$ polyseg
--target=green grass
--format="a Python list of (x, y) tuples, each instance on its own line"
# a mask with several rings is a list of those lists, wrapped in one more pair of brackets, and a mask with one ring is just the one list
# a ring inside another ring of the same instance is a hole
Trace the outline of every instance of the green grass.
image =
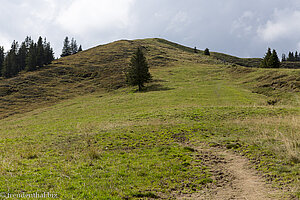
[(212, 52), (211, 55), (213, 57), (224, 63), (234, 64), (246, 67), (249, 67), (260, 68), (262, 60), (261, 58), (241, 58), (225, 54), (216, 52)]
[(267, 98), (266, 100), (269, 105), (290, 105), (299, 106), (300, 104), (299, 98), (300, 84), (300, 70), (296, 69), (263, 69), (261, 68), (251, 69), (244, 67), (240, 67), (237, 66), (233, 67), (229, 67), (228, 70), (232, 77), (238, 81), (238, 83), (246, 86), (253, 92), (266, 96)]
[[(299, 135), (299, 106), (291, 101), (298, 98), (299, 92), (289, 91), (294, 95), (284, 95), (286, 90), (277, 90), (282, 100), (280, 104), (268, 105), (265, 93), (258, 94), (252, 91), (256, 83), (251, 80), (251, 73), (263, 74), (267, 75), (269, 71), (252, 72), (248, 73), (234, 70), (219, 64), (210, 58), (165, 45), (157, 47), (156, 38), (146, 41), (138, 41), (147, 46), (149, 59), (154, 63), (162, 61), (157, 56), (164, 55), (165, 64), (150, 68), (155, 81), (148, 84), (144, 92), (136, 92), (136, 88), (122, 88), (111, 91), (98, 91), (61, 101), (54, 105), (41, 107), (25, 114), (16, 114), (0, 121), (0, 192), (21, 193), (48, 192), (57, 193), (60, 199), (129, 199), (152, 198), (172, 198), (175, 194), (196, 192), (216, 182), (209, 171), (209, 167), (192, 146), (203, 142), (215, 146), (222, 146), (235, 149), (255, 161), (257, 167), (275, 184), (281, 184), (291, 189), (293, 194), (299, 193), (300, 140)], [(76, 61), (70, 58), (70, 65)]]
[(299, 62), (295, 62), (285, 61), (283, 62), (281, 62), (281, 67), (283, 68), (298, 69), (300, 68), (300, 63)]
[[(179, 114), (183, 112), (175, 110), (183, 105), (183, 110), (196, 104), (198, 100), (194, 97), (197, 93), (192, 90), (185, 90), (187, 83), (183, 82), (181, 87), (163, 91), (152, 91), (141, 93), (134, 93), (127, 89), (99, 95), (92, 95), (74, 99), (47, 109), (38, 110), (18, 119), (5, 119), (1, 127), (2, 161), (1, 169), (2, 179), (2, 192), (9, 191), (17, 193), (23, 191), (33, 192), (52, 191), (60, 194), (61, 198), (91, 198), (96, 195), (100, 198), (113, 197), (117, 198), (126, 197), (137, 197), (151, 192), (158, 196), (162, 193), (169, 194), (173, 191), (181, 191), (190, 192), (199, 188), (209, 180), (209, 174), (199, 160), (194, 158), (195, 153), (179, 144), (189, 141), (193, 134), (184, 131), (189, 128), (181, 124), (186, 120), (175, 117), (177, 112)], [(190, 75), (190, 70), (194, 70), (199, 73), (205, 70), (205, 66), (201, 66), (197, 71), (194, 66), (189, 68), (184, 67), (172, 68), (166, 68), (162, 74), (162, 78), (171, 70), (182, 75), (173, 77), (170, 81), (169, 88), (178, 87), (180, 83), (178, 80)], [(186, 98), (190, 98), (192, 102), (185, 104)], [(215, 93), (209, 88), (207, 92)]]

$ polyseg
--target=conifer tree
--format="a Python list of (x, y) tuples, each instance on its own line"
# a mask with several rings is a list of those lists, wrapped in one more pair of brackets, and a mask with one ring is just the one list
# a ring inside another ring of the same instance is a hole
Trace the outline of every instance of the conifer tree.
[(2, 76), (2, 70), (5, 56), (4, 49), (4, 47), (0, 46), (0, 76)]
[(287, 61), (291, 61), (291, 62), (295, 60), (294, 53), (293, 52), (289, 52), (288, 56)]
[(18, 51), (17, 58), (17, 63), (19, 72), (20, 71), (24, 70), (26, 66), (26, 60), (28, 52), (28, 50), (26, 46), (26, 43), (24, 42), (22, 42), (20, 47)]
[(291, 52), (288, 53), (287, 61), (291, 61)]
[(198, 51), (196, 47), (194, 47), (194, 53), (198, 53)]
[(82, 51), (82, 46), (80, 45), (78, 49), (78, 52)]
[(11, 65), (12, 76), (16, 75), (19, 71), (19, 68), (17, 60), (17, 55), (19, 47), (19, 46), (18, 42), (14, 40), (10, 51), (11, 57), (11, 63), (12, 67)]
[(282, 62), (285, 62), (286, 60), (286, 55), (284, 54), (282, 54)]
[(8, 78), (12, 76), (11, 69), (10, 58), (9, 58), (10, 56), (8, 52), (7, 51), (7, 55), (6, 55), (2, 66), (2, 70), (1, 73), (3, 77)]
[(68, 38), (67, 36), (64, 41), (64, 43), (61, 56), (62, 57), (68, 56), (72, 54), (70, 43), (69, 39)]
[(54, 53), (53, 49), (50, 44), (50, 42), (47, 42), (46, 38), (44, 38), (44, 42), (43, 46), (44, 50), (44, 64), (47, 65), (51, 63), (54, 59)]
[(4, 60), (4, 62), (2, 70), (2, 75), (7, 78), (9, 78), (17, 74), (19, 71), (17, 63), (17, 58), (18, 44), (19, 43), (14, 40), (11, 46), (11, 48), (9, 52), (7, 54)]
[(30, 47), (30, 46), (33, 40), (32, 41), (31, 37), (28, 36), (26, 37), (24, 43), (25, 41), (25, 45), (27, 49), (28, 52)]
[(36, 70), (38, 64), (37, 59), (37, 47), (36, 42), (35, 44), (32, 40), (29, 48), (29, 50), (28, 55), (26, 59), (26, 66), (25, 70), (28, 71), (32, 71)]
[(72, 37), (70, 46), (71, 50), (71, 54), (76, 54), (78, 52), (78, 48), (76, 40), (73, 38)]
[(36, 61), (37, 66), (42, 67), (44, 64), (44, 49), (43, 40), (41, 36), (38, 39), (38, 41), (36, 45)]
[(151, 79), (151, 75), (149, 72), (149, 68), (145, 57), (141, 48), (139, 47), (134, 54), (131, 59), (131, 60), (128, 71), (126, 75), (126, 80), (129, 85), (135, 86), (137, 85), (138, 86), (138, 90), (141, 91), (144, 86), (144, 83), (146, 83), (150, 81)]
[(268, 62), (267, 67), (272, 68), (280, 68), (280, 62), (276, 51), (275, 50), (274, 48), (273, 51), (270, 58), (269, 58)]
[(264, 58), (263, 59), (262, 64), (261, 62), (261, 67), (266, 68), (268, 68), (268, 62), (272, 54), (271, 49), (272, 48), (268, 48), (267, 52)]
[(45, 63), (43, 64), (50, 64), (54, 59), (54, 54), (53, 50), (50, 45), (50, 43), (47, 43), (45, 47)]
[(210, 52), (208, 48), (207, 47), (204, 51), (204, 55), (206, 55), (210, 56)]

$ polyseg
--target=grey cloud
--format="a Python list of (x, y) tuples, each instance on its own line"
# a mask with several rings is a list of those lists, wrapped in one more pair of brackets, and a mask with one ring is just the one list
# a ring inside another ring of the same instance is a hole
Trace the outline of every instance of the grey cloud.
[(300, 49), (300, 14), (300, 2), (296, 0), (285, 2), (278, 0), (255, 0), (251, 1), (229, 0), (177, 0), (87, 0), (31, 0), (25, 1), (14, 0), (2, 2), (0, 10), (2, 14), (0, 20), (0, 45), (4, 45), (8, 48), (13, 39), (22, 41), (26, 35), (32, 35), (35, 40), (38, 35), (46, 36), (55, 48), (56, 56), (60, 54), (63, 38), (67, 35), (74, 37), (86, 48), (120, 39), (130, 39), (152, 37), (162, 37), (186, 45), (203, 49), (207, 47), (214, 51), (218, 51), (244, 57), (261, 57), (269, 46), (278, 50), (278, 52)]

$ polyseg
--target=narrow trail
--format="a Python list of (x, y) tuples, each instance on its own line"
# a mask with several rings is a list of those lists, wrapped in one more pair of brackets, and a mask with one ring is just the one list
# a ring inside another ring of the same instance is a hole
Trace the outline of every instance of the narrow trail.
[(273, 188), (265, 182), (263, 178), (258, 174), (256, 170), (250, 168), (251, 164), (247, 159), (229, 150), (222, 149), (216, 148), (202, 148), (198, 147), (199, 155), (211, 170), (211, 172), (216, 183), (212, 184), (206, 189), (201, 193), (194, 194), (188, 195), (177, 196), (176, 199), (211, 200), (270, 200), (289, 199), (282, 196), (282, 191), (279, 191)]

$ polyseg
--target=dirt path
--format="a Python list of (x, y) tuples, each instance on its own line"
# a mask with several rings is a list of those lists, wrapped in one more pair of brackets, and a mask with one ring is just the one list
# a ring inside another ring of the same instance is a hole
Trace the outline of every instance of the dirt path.
[(216, 183), (212, 185), (201, 193), (189, 195), (177, 196), (176, 199), (190, 199), (197, 200), (195, 199), (228, 200), (269, 200), (284, 199), (280, 191), (277, 191), (269, 185), (267, 185), (261, 176), (259, 176), (256, 170), (250, 168), (251, 164), (247, 159), (228, 150), (216, 148), (198, 148), (199, 155), (206, 164), (212, 169), (211, 172)]

